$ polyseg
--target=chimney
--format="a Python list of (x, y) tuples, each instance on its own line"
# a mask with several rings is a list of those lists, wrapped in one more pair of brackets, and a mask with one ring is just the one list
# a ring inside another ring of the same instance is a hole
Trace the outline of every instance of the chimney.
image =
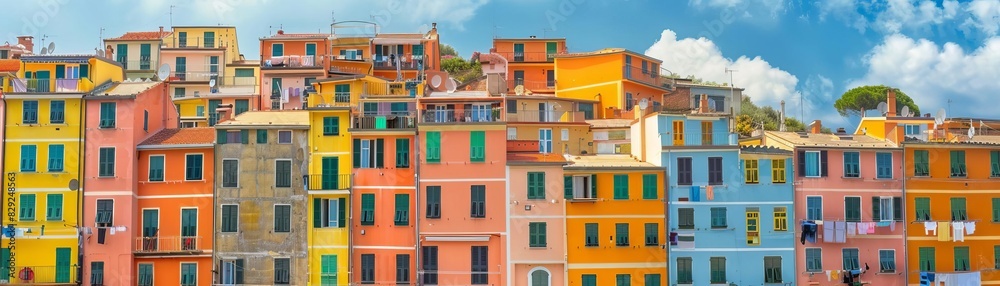
[(112, 45), (107, 45), (106, 48), (104, 57), (107, 59), (113, 59), (114, 51), (114, 47), (113, 49)]
[(531, 39), (535, 39), (537, 37), (533, 35), (532, 35), (528, 37)]
[(836, 132), (838, 133), (836, 134), (846, 134), (846, 129), (841, 127), (842, 128), (837, 128)]
[(890, 88), (888, 89), (887, 100), (887, 104), (888, 108), (887, 112), (886, 117), (895, 117), (896, 115), (896, 93), (894, 88)]
[(18, 42), (18, 44), (23, 45), (27, 51), (28, 51), (33, 54), (33, 36), (19, 36), (18, 38), (17, 36)]
[(162, 34), (164, 32), (164, 28), (163, 26), (159, 26), (159, 32)]
[(820, 134), (822, 129), (821, 121), (819, 120), (815, 120), (809, 125), (810, 129), (810, 133), (813, 134)]
[(277, 32), (278, 35), (283, 35), (284, 33), (284, 31), (279, 29)]
[(702, 94), (701, 97), (699, 104), (699, 109), (698, 113), (707, 113), (709, 112), (708, 99), (707, 94)]
[(779, 122), (779, 131), (783, 131), (782, 132), (786, 131), (785, 118), (785, 101), (781, 99), (780, 103)]

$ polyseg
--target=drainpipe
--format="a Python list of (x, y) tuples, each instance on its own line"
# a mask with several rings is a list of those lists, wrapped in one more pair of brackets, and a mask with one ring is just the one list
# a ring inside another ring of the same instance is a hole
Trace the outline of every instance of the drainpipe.
[[(902, 250), (904, 258), (903, 261), (909, 262), (908, 261), (909, 254), (907, 250), (908, 248), (908, 243), (906, 238), (908, 225), (907, 218), (907, 212), (905, 211), (906, 193), (906, 161), (905, 157), (906, 153), (904, 146), (902, 154), (902, 161), (901, 166), (905, 166), (904, 167), (901, 173), (902, 175), (902, 192), (901, 199), (903, 203), (900, 205), (905, 209), (901, 211), (902, 215), (901, 217), (903, 225), (902, 227), (903, 237), (903, 242), (904, 246)], [(909, 276), (909, 263), (903, 263), (905, 276), (904, 277), (904, 283), (908, 282)]]
[[(213, 193), (212, 200), (212, 205), (214, 217), (213, 216), (212, 247), (211, 275), (213, 283), (219, 283), (223, 282), (215, 280), (220, 277), (219, 273), (221, 273), (221, 263), (215, 264), (219, 259), (217, 250), (218, 248), (217, 244), (218, 244), (215, 234), (215, 230), (219, 227), (216, 221), (215, 217), (221, 218), (221, 214), (218, 213), (222, 207), (216, 205), (216, 199), (218, 195), (218, 184), (213, 183), (212, 186)], [(217, 157), (217, 154), (220, 146), (217, 144), (213, 144), (213, 157)], [(213, 158), (213, 172), (218, 172), (214, 170), (220, 170), (218, 167), (218, 162)], [(220, 267), (219, 269), (216, 269), (216, 264)], [(178, 125), (180, 121), (178, 115)], [(214, 126), (212, 129), (216, 129)]]
[[(664, 192), (663, 196), (664, 200), (664, 232), (665, 236), (664, 243), (664, 251), (666, 255), (666, 267), (665, 265), (666, 272), (664, 277), (669, 280), (670, 276), (669, 268), (670, 266), (670, 234), (671, 230), (669, 225), (670, 211), (669, 207), (671, 198), (669, 196), (670, 183), (668, 174), (672, 167), (671, 150), (667, 149), (667, 157), (666, 168), (664, 168), (664, 174), (663, 178), (664, 188)], [(668, 280), (666, 285), (672, 285)]]
[[(6, 186), (6, 165), (5, 163), (6, 149), (5, 152), (0, 152), (0, 164), (4, 164), (0, 167), (3, 171), (2, 175)], [(6, 227), (6, 215), (10, 210), (7, 209), (7, 207), (14, 208), (10, 206), (6, 206), (6, 203), (4, 203), (4, 215), (0, 215), (0, 227)], [(7, 145), (6, 138), (7, 130), (6, 126), (3, 126), (2, 138), (0, 138), (0, 142), (2, 142), (0, 148), (5, 148)], [(6, 116), (7, 112), (7, 105), (6, 98), (0, 95), (0, 99), (3, 103), (3, 116)], [(0, 192), (0, 197), (4, 198), (3, 202), (6, 202), (6, 190)], [(0, 78), (0, 82), (4, 80), (4, 78)], [(12, 221), (8, 223), (14, 223)], [(1, 90), (0, 94), (2, 94)]]
[(423, 285), (422, 279), (423, 275), (422, 272), (421, 255), (420, 218), (420, 210), (421, 208), (419, 204), (420, 198), (420, 178), (419, 143), (419, 130), (415, 132), (413, 147), (414, 146), (413, 158), (415, 175), (414, 176), (415, 183), (414, 204), (415, 238), (415, 249), (414, 258), (416, 273), (415, 277), (417, 281), (415, 281), (414, 285)]
[(83, 237), (81, 229), (82, 223), (81, 219), (86, 205), (83, 200), (84, 183), (85, 149), (86, 139), (85, 141), (86, 121), (86, 107), (85, 100), (82, 96), (80, 100), (79, 125), (80, 123), (79, 134), (81, 140), (78, 146), (79, 161), (78, 164), (78, 190), (76, 190), (78, 210), (76, 214), (76, 224), (78, 244), (78, 254), (77, 281), (82, 282), (83, 267), (82, 266), (84, 258), (83, 247), (82, 248)]
[[(344, 222), (348, 224), (346, 226), (348, 233), (348, 279), (352, 278), (353, 266), (353, 255), (354, 251), (353, 242), (353, 228), (349, 221), (354, 221), (352, 220), (348, 219)], [(354, 188), (353, 186), (355, 177), (353, 173), (351, 175), (351, 190), (348, 199), (352, 199)], [(351, 215), (346, 215), (349, 217), (353, 215), (353, 203), (350, 212), (345, 211), (345, 213), (349, 213)], [(307, 258), (308, 256), (308, 249), (307, 251)], [(309, 235), (313, 235), (311, 232)], [(350, 280), (347, 282), (350, 284)], [(315, 237), (314, 242), (315, 244)]]

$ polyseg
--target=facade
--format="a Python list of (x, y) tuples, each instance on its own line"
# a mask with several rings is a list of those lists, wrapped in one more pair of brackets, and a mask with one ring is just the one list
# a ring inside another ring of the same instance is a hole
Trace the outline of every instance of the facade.
[(160, 67), (160, 49), (164, 44), (163, 40), (173, 33), (169, 31), (165, 31), (160, 26), (159, 31), (145, 32), (126, 32), (120, 37), (104, 39), (105, 47), (105, 54), (111, 59), (119, 63), (125, 69), (127, 78), (152, 78), (156, 76), (156, 72)]
[(331, 44), (329, 38), (330, 34), (288, 34), (279, 29), (275, 35), (260, 39), (261, 63), (260, 67), (261, 71), (260, 82), (261, 89), (266, 97), (262, 97), (259, 105), (262, 110), (280, 110), (303, 109), (307, 88), (315, 81), (326, 77), (330, 59), (329, 53)]
[[(6, 184), (14, 187), (5, 196), (8, 200), (4, 213), (17, 215), (4, 217), (9, 230), (0, 248), (7, 249), (0, 258), (15, 261), (14, 271), (34, 274), (27, 276), (17, 276), (7, 281), (15, 283), (75, 284), (81, 277), (80, 227), (83, 223), (81, 208), (82, 192), (85, 175), (83, 163), (86, 109), (83, 97), (98, 85), (123, 81), (123, 72), (120, 66), (106, 59), (90, 56), (48, 56), (22, 56), (23, 69), (14, 77), (7, 76), (4, 80), (10, 84), (4, 94), (5, 109), (4, 168)], [(24, 277), (34, 278), (28, 282)]]
[(534, 36), (521, 39), (494, 39), (491, 52), (499, 55), (507, 61), (507, 70), (504, 77), (507, 83), (508, 93), (514, 93), (515, 87), (522, 86), (524, 90), (532, 92), (554, 92), (556, 85), (556, 72), (554, 67), (555, 55), (567, 54), (566, 39), (562, 38), (539, 39)]
[(588, 112), (580, 111), (593, 106), (592, 102), (585, 101), (581, 102), (560, 98), (550, 95), (506, 96), (507, 140), (533, 140), (539, 143), (539, 152), (544, 153), (567, 154), (594, 154), (591, 138), (590, 127), (585, 120)]
[(649, 106), (655, 109), (660, 107), (667, 89), (672, 81), (660, 76), (660, 60), (638, 53), (622, 49), (606, 49), (593, 52), (561, 54), (555, 55), (555, 85), (557, 94), (562, 97), (584, 100), (598, 100), (600, 109), (595, 108), (594, 119), (617, 118), (634, 118), (634, 109), (639, 102), (644, 99), (648, 100)]
[[(160, 82), (123, 82), (114, 84), (108, 88), (100, 88), (85, 96), (86, 120), (84, 155), (84, 184), (87, 188), (83, 198), (83, 214), (82, 225), (92, 230), (83, 234), (83, 275), (91, 285), (136, 283), (139, 276), (134, 272), (132, 254), (147, 249), (156, 249), (155, 240), (159, 229), (156, 217), (158, 209), (142, 209), (138, 204), (136, 191), (139, 182), (137, 152), (136, 148), (143, 141), (164, 128), (177, 123), (164, 115), (175, 113), (167, 92), (167, 84)], [(136, 213), (149, 214), (151, 220), (137, 217)], [(146, 238), (146, 244), (135, 243), (139, 237)]]
[(33, 36), (17, 36), (17, 44), (12, 44), (8, 42), (3, 45), (0, 45), (0, 59), (18, 59), (22, 56), (31, 55), (33, 54)]
[(595, 154), (632, 154), (632, 142), (631, 138), (632, 134), (631, 127), (633, 119), (595, 119), (586, 121), (590, 126)]
[(308, 260), (308, 205), (304, 179), (308, 173), (309, 112), (304, 111), (250, 111), (231, 120), (217, 124), (215, 164), (223, 169), (216, 173), (215, 206), (215, 244), (212, 254), (216, 265), (213, 273), (218, 273), (214, 284), (307, 284)]
[(506, 247), (510, 254), (507, 271), (510, 275), (506, 285), (530, 286), (539, 285), (567, 285), (566, 266), (566, 240), (564, 191), (563, 167), (568, 161), (560, 154), (542, 154), (538, 152), (538, 141), (528, 141), (508, 140), (507, 145), (508, 203), (510, 238)]
[[(103, 285), (124, 284), (210, 285), (218, 275), (213, 273), (214, 263), (212, 257), (215, 230), (214, 226), (215, 208), (213, 194), (216, 179), (215, 168), (214, 144), (216, 133), (214, 128), (167, 128), (155, 133), (139, 145), (136, 159), (137, 203), (133, 210), (137, 216), (132, 225), (135, 230), (124, 245), (132, 247), (134, 265), (121, 267), (134, 271), (132, 283), (111, 283), (106, 273)], [(105, 266), (104, 273), (113, 272), (117, 268)]]

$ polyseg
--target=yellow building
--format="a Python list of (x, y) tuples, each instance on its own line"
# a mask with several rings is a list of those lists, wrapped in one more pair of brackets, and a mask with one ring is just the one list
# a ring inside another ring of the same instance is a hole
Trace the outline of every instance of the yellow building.
[[(78, 227), (82, 213), (79, 207), (83, 190), (83, 141), (85, 112), (83, 95), (112, 82), (122, 81), (124, 72), (120, 65), (105, 58), (90, 56), (49, 56), (26, 56), (21, 58), (22, 66), (16, 77), (7, 76), (4, 94), (5, 106), (5, 137), (3, 166), (5, 185), (9, 187), (4, 196), (4, 226), (13, 228), (14, 238), (2, 238), (2, 265), (6, 266), (9, 259), (15, 259), (15, 277), (1, 280), (18, 283), (76, 284), (80, 256)], [(11, 271), (7, 267), (3, 267), (0, 272)], [(29, 276), (34, 279), (28, 281), (21, 279)]]
[(646, 162), (641, 162), (627, 155), (591, 155), (570, 157), (571, 164), (564, 167), (564, 191), (566, 199), (566, 242), (568, 269), (567, 276), (568, 285), (586, 286), (605, 285), (667, 285), (667, 252), (665, 248), (669, 240), (665, 235), (666, 220), (663, 188), (664, 170)]

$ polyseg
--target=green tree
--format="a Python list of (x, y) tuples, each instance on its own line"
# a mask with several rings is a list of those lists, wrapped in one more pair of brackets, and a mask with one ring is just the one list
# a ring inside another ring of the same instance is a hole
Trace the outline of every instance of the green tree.
[(442, 69), (447, 72), (458, 81), (461, 83), (465, 83), (482, 75), (482, 69), (480, 63), (477, 61), (466, 61), (465, 59), (458, 57), (442, 60), (441, 65)]
[[(750, 137), (753, 131), (759, 129), (763, 124), (763, 129), (769, 131), (778, 131), (780, 123), (780, 112), (769, 106), (760, 107), (753, 103), (749, 96), (744, 94), (741, 104), (741, 113), (736, 118), (736, 132), (742, 137)], [(786, 131), (793, 132), (804, 131), (806, 126), (800, 121), (786, 114), (785, 121)], [(827, 129), (826, 133), (830, 133)]]
[(443, 56), (449, 55), (453, 56), (458, 57), (458, 53), (457, 52), (452, 46), (445, 44), (439, 44), (440, 55)]
[[(887, 93), (890, 87), (884, 85), (870, 86), (862, 86), (853, 88), (844, 93), (834, 104), (834, 106), (840, 115), (845, 117), (852, 116), (863, 116), (866, 110), (875, 110), (881, 102), (887, 102)], [(896, 88), (896, 108), (895, 112), (898, 114), (904, 106), (909, 107), (910, 111), (916, 114), (920, 114), (919, 108), (910, 97)]]

